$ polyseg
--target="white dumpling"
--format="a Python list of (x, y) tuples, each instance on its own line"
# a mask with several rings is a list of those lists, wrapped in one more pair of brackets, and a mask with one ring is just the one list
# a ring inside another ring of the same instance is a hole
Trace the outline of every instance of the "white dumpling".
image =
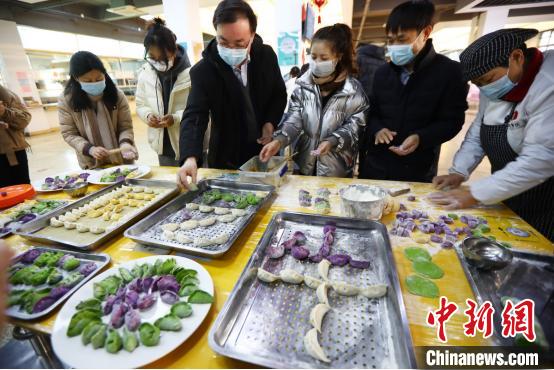
[(215, 208), (207, 205), (200, 205), (198, 209), (199, 209), (200, 212), (205, 213), (209, 213), (213, 211), (214, 209)]
[(154, 190), (150, 188), (145, 188), (144, 191), (145, 194), (153, 194), (154, 192)]
[(136, 186), (135, 185), (132, 189), (133, 192), (136, 193), (142, 193), (144, 191), (144, 187)]
[(303, 279), (303, 275), (294, 270), (290, 269), (285, 269), (281, 270), (279, 275), (282, 281), (287, 283), (294, 284), (298, 284), (302, 283)]
[(182, 233), (175, 233), (175, 240), (180, 243), (185, 244), (193, 243), (191, 242), (194, 241)]
[(183, 230), (190, 230), (194, 229), (198, 227), (198, 221), (194, 220), (187, 220), (189, 221), (182, 222), (179, 226), (180, 229)]
[(78, 217), (73, 214), (69, 212), (67, 212), (64, 217), (65, 221), (70, 222), (76, 222), (78, 219)]
[(65, 221), (64, 223), (64, 227), (69, 230), (75, 229), (76, 227), (76, 223), (74, 222), (69, 221)]
[(81, 217), (83, 213), (79, 208), (74, 208), (76, 209), (72, 209), (71, 212), (74, 215), (79, 218), (80, 217)]
[(64, 226), (64, 222), (57, 219), (53, 217), (53, 218), (50, 219), (50, 226), (55, 227), (60, 227)]
[(175, 233), (172, 231), (168, 230), (164, 230), (162, 235), (164, 239), (172, 241), (175, 240)]
[(166, 231), (170, 231), (173, 232), (177, 230), (179, 228), (179, 224), (175, 223), (169, 223), (161, 225), (162, 230)]
[(186, 204), (185, 208), (191, 210), (197, 210), (199, 209), (199, 205), (195, 203), (190, 203)]
[(369, 286), (362, 288), (359, 289), (359, 294), (365, 297), (370, 298), (378, 298), (383, 296), (386, 295), (387, 291), (387, 285), (372, 285), (374, 286)]
[(245, 216), (247, 213), (247, 211), (243, 209), (232, 209), (231, 212), (232, 215), (239, 217)]
[(132, 190), (132, 187), (126, 185), (122, 185), (121, 188), (122, 191), (126, 193), (129, 192), (133, 191)]
[(273, 274), (261, 268), (258, 268), (257, 273), (257, 275), (258, 279), (268, 283), (272, 283), (277, 281), (279, 280), (279, 276)]
[(214, 244), (213, 239), (212, 239), (200, 237), (194, 240), (194, 245), (197, 247), (205, 247), (210, 246)]
[(309, 288), (313, 289), (317, 289), (323, 282), (323, 281), (308, 275), (305, 275), (304, 278), (304, 282)]
[(320, 284), (316, 290), (316, 295), (318, 299), (318, 302), (324, 304), (329, 305), (328, 296), (328, 291), (329, 285), (325, 282), (321, 284)]
[(332, 287), (338, 294), (346, 296), (350, 296), (357, 295), (359, 291), (359, 288), (353, 285), (347, 283), (341, 282), (333, 282), (331, 285)]
[(313, 328), (307, 332), (304, 338), (304, 346), (308, 354), (318, 360), (324, 362), (329, 363), (330, 361), (321, 347), (318, 341), (317, 333), (318, 333), (317, 329)]
[(227, 214), (225, 215), (220, 216), (216, 219), (220, 222), (225, 223), (230, 223), (234, 221), (235, 221), (236, 218), (237, 217), (231, 214)]
[(318, 264), (318, 272), (323, 280), (326, 281), (328, 280), (328, 272), (331, 265), (331, 264), (328, 260), (324, 259)]
[(77, 231), (81, 233), (84, 233), (89, 231), (89, 227), (86, 225), (79, 223), (76, 226)]
[(89, 231), (93, 234), (101, 234), (105, 232), (105, 229), (101, 227), (100, 227), (92, 226)]
[(317, 331), (321, 333), (321, 327), (323, 319), (325, 315), (329, 310), (330, 308), (328, 305), (319, 303), (321, 304), (318, 304), (311, 310), (309, 319), (310, 323)]
[(202, 227), (208, 227), (216, 223), (216, 218), (214, 217), (209, 217), (204, 219), (203, 219), (198, 222), (198, 225)]
[(230, 236), (230, 235), (226, 233), (222, 233), (222, 234), (218, 236), (212, 240), (214, 244), (223, 244), (227, 242), (229, 240)]
[(217, 215), (226, 215), (230, 213), (231, 212), (229, 208), (215, 207), (214, 209), (214, 213)]

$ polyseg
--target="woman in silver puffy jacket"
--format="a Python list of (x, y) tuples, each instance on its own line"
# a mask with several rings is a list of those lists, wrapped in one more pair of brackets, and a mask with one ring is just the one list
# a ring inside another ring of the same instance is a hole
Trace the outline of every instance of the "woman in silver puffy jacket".
[(299, 153), (294, 157), (301, 174), (313, 176), (352, 177), (358, 151), (359, 137), (365, 125), (365, 111), (369, 108), (368, 101), (361, 85), (353, 76), (355, 72), (352, 36), (350, 28), (342, 23), (318, 29), (312, 40), (311, 50), (310, 69), (296, 81), (296, 87), (292, 95), (287, 116), (274, 136), (274, 140), (265, 146), (260, 153), (261, 161), (266, 162), (282, 148), (299, 139), (295, 149)]

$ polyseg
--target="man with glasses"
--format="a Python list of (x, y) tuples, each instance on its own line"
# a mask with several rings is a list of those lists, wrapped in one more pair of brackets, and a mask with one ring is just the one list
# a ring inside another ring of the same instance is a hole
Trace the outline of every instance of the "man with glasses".
[(217, 35), (203, 52), (203, 59), (190, 70), (192, 88), (182, 120), (180, 135), (180, 157), (182, 166), (178, 174), (178, 182), (187, 187), (191, 186), (188, 177), (196, 183), (197, 168), (202, 158), (203, 139), (211, 117), (211, 128), (208, 153), (208, 167), (235, 170), (252, 157), (257, 156), (263, 146), (271, 141), (274, 130), (280, 122), (287, 100), (286, 88), (278, 64), (276, 55), (270, 46), (264, 45), (262, 39), (256, 34), (257, 18), (250, 6), (244, 0), (225, 0), (220, 2), (214, 13), (213, 22)]
[(428, 0), (413, 0), (401, 4), (393, 9), (386, 23), (387, 43), (387, 52), (390, 62), (380, 67), (375, 73), (372, 98), (370, 105), (369, 121), (361, 149), (364, 160), (360, 167), (360, 178), (422, 182), (431, 182), (437, 171), (441, 144), (453, 138), (461, 129), (464, 123), (468, 88), (462, 77), (462, 73), (459, 63), (435, 52), (430, 35), (433, 29), (434, 5)]

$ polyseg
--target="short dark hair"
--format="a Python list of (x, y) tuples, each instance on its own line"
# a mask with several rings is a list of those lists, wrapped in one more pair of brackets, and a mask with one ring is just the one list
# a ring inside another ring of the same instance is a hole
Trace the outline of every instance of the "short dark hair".
[(235, 23), (240, 18), (246, 18), (249, 22), (251, 31), (256, 33), (257, 25), (257, 17), (248, 3), (243, 0), (223, 0), (218, 5), (215, 10), (213, 18), (213, 25), (215, 29), (220, 24), (224, 24)]
[(418, 33), (428, 26), (434, 24), (435, 6), (430, 0), (412, 0), (403, 3), (395, 7), (389, 15), (386, 25), (386, 33), (392, 32), (397, 33), (402, 30), (416, 29)]
[(168, 62), (167, 52), (176, 53), (177, 49), (176, 42), (176, 35), (165, 25), (165, 21), (158, 17), (156, 17), (150, 22), (146, 28), (147, 32), (143, 42), (145, 49), (145, 54), (148, 53), (149, 47), (155, 46), (159, 48), (164, 62)]
[(289, 74), (292, 77), (297, 77), (300, 73), (300, 71), (299, 67), (295, 66), (293, 66), (290, 71)]
[(114, 83), (108, 74), (101, 60), (93, 53), (86, 51), (78, 51), (70, 57), (69, 68), (70, 78), (65, 87), (64, 94), (69, 96), (69, 104), (74, 111), (81, 111), (87, 109), (92, 108), (92, 103), (86, 92), (82, 88), (77, 78), (95, 69), (101, 71), (105, 77), (106, 86), (102, 98), (107, 108), (112, 110), (116, 108), (118, 99), (118, 92)]
[(338, 23), (331, 26), (327, 26), (319, 29), (314, 35), (312, 39), (312, 44), (317, 41), (326, 41), (330, 43), (334, 52), (338, 54), (342, 54), (342, 57), (340, 61), (337, 65), (337, 73), (344, 71), (348, 72), (350, 74), (357, 74), (357, 69), (354, 57), (354, 50), (352, 34), (350, 27), (344, 24)]

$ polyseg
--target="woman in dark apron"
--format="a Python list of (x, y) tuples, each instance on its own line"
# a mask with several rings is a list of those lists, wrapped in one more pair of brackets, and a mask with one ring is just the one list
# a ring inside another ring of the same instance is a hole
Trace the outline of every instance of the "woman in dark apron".
[(479, 111), (454, 159), (449, 175), (435, 177), (433, 183), (441, 190), (457, 188), (466, 180), (486, 155), (491, 164), (492, 176), (474, 182), (466, 189), (459, 189), (436, 193), (430, 196), (431, 200), (449, 209), (466, 208), (480, 204), (494, 204), (502, 201), (527, 222), (550, 240), (554, 242), (554, 50), (542, 52), (535, 48), (527, 48), (524, 42), (536, 35), (539, 31), (527, 29), (504, 29), (485, 35), (474, 42), (459, 56), (465, 76), (480, 88), (481, 92)]

